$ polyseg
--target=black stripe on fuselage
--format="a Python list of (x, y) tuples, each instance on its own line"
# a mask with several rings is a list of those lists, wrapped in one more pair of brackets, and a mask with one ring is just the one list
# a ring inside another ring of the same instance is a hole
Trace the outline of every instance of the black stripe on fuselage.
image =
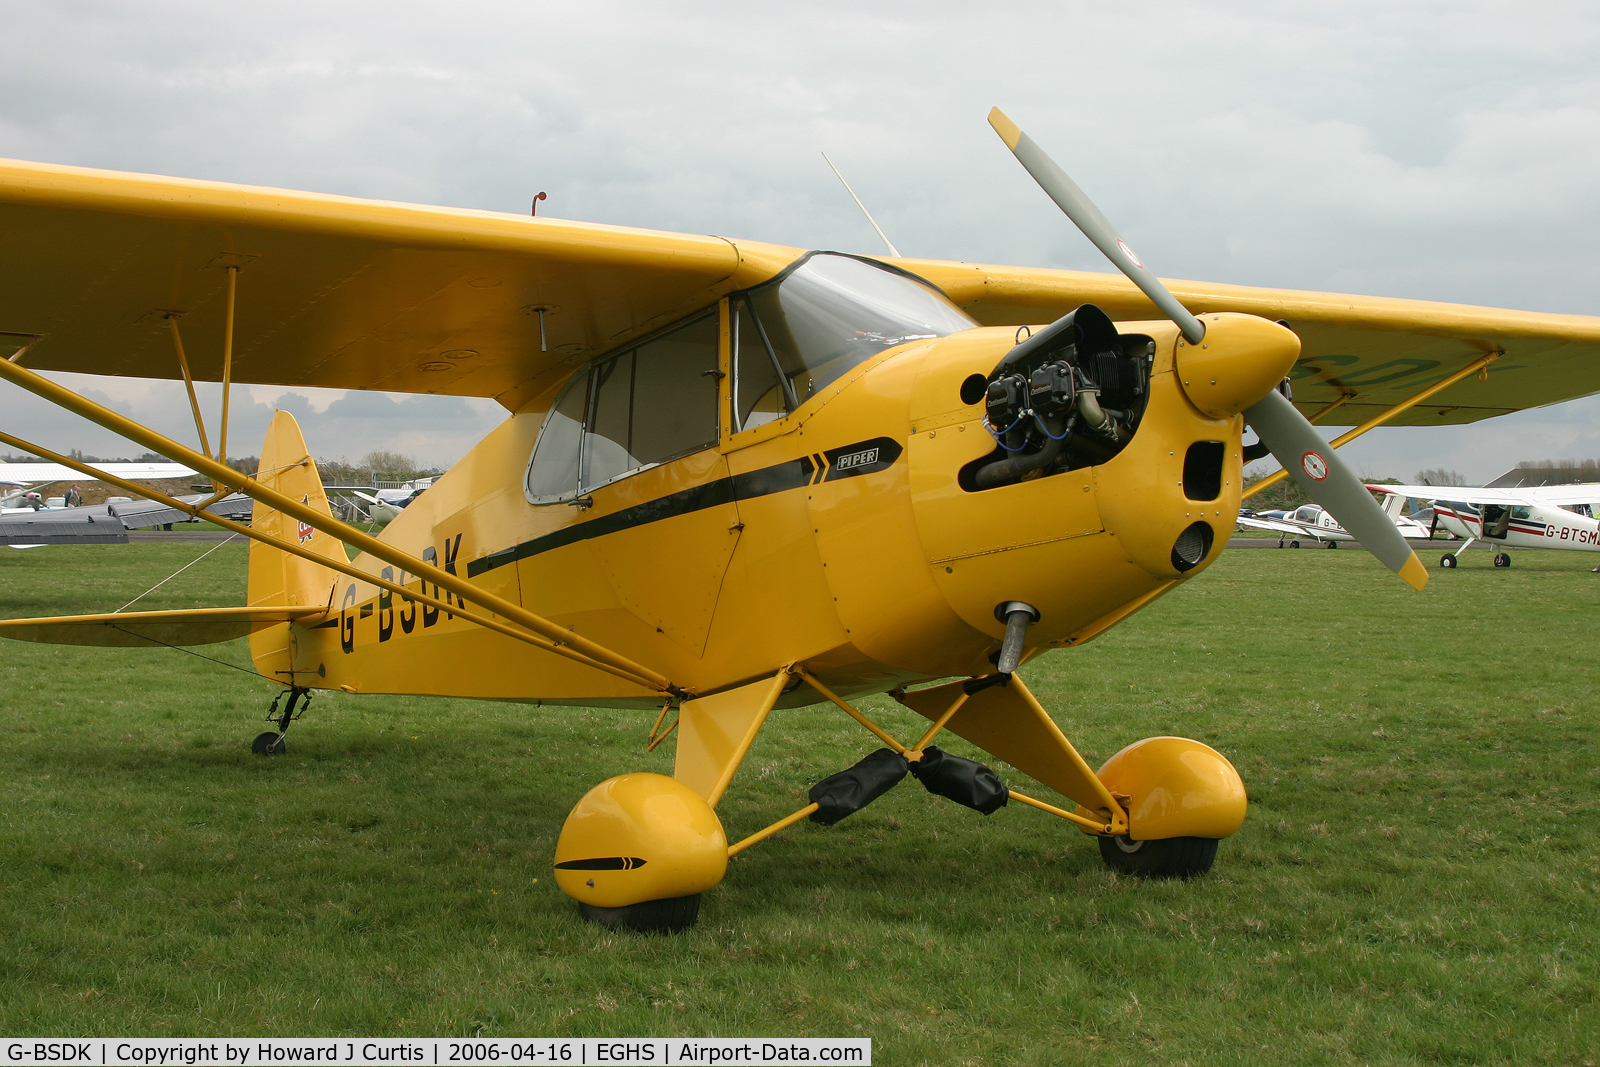
[(765, 468), (713, 481), (604, 516), (567, 527), (469, 562), (467, 568), (468, 578), (560, 547), (642, 525), (742, 500), (775, 494), (807, 485), (817, 469), (809, 456)]

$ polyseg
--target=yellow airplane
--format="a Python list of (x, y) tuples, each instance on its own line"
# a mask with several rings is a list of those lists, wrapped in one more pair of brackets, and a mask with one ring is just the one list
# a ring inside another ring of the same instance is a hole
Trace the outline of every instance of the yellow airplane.
[[(1199, 875), (1246, 816), (1245, 787), (1227, 758), (1194, 739), (1146, 738), (1090, 769), (1017, 671), (1036, 654), (1081, 645), (1206, 569), (1223, 550), (1242, 497), (1241, 464), (1265, 449), (1392, 570), (1420, 589), (1428, 574), (1313, 422), (1342, 407), (1365, 420), (1334, 446), (1376, 425), (1463, 423), (1600, 390), (1600, 319), (1157, 279), (1079, 188), (998, 109), (989, 120), (1026, 169), (1126, 276), (813, 252), (759, 243), (18, 162), (0, 163), (0, 222), (19, 254), (0, 266), (0, 325), (12, 342), (0, 376), (118, 433), (256, 501), (251, 525), (212, 519), (253, 539), (245, 607), (3, 621), (0, 635), (25, 640), (156, 647), (248, 637), (257, 670), (284, 686), (257, 751), (277, 752), (313, 690), (451, 695), (548, 705), (641, 708), (650, 748), (674, 736), (675, 773), (613, 776), (577, 801), (555, 848), (556, 881), (595, 922), (644, 930), (684, 929), (736, 854), (803, 818), (832, 825), (912, 774), (931, 792), (986, 813), (1014, 800), (1066, 820), (1094, 837), (1112, 868), (1158, 876)], [(297, 424), (278, 412), (251, 478), (227, 468), (227, 387), (213, 450), (194, 379), (495, 397), (511, 416), (375, 538), (335, 519)], [(812, 787), (808, 806), (731, 845), (714, 810), (770, 712), (826, 701), (859, 723), (876, 751)], [(46, 370), (185, 380), (201, 447), (179, 444), (63, 387)], [(956, 734), (1072, 801), (1071, 810), (1008, 787), (990, 768), (934, 746), (941, 732)], [(885, 691), (930, 721), (920, 738), (895, 738), (851, 702)], [(1, 441), (101, 478), (93, 468), (0, 431)], [(173, 505), (205, 519), (206, 502)]]

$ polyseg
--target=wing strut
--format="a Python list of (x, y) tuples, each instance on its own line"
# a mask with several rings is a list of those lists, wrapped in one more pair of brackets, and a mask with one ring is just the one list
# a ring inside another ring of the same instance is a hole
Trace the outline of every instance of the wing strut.
[(209, 455), (210, 451), (209, 443), (186, 355), (182, 343), (177, 321), (179, 313), (168, 313), (167, 319), (184, 381), (202, 451)]
[(1353, 392), (1345, 392), (1313, 415), (1308, 417), (1307, 421), (1313, 424), (1317, 424), (1334, 411), (1358, 395)]
[[(174, 461), (184, 463), (219, 484), (227, 486), (377, 558), (409, 572), (512, 621), (562, 647), (612, 667), (649, 688), (668, 694), (680, 692), (665, 676), (493, 593), (264, 485), (137, 422), (92, 401), (28, 369), (11, 362), (0, 362), (0, 377)], [(363, 573), (360, 580), (377, 584), (375, 577)], [(403, 595), (415, 598), (417, 594), (401, 589)], [(264, 536), (251, 531), (246, 534), (258, 539)], [(319, 556), (318, 561), (329, 566), (331, 561)], [(144, 490), (140, 494), (149, 497), (152, 491)]]
[(225, 464), (226, 460), (231, 384), (231, 370), (234, 335), (236, 284), (240, 266), (231, 263), (227, 268), (227, 290), (225, 314), (221, 410), (217, 462)]
[(280, 539), (205, 510), (218, 496), (195, 504), (185, 503), (151, 488), (110, 475), (91, 466), (0, 431), (0, 442), (69, 466), (92, 478), (104, 481), (223, 527), (239, 535), (259, 541), (281, 551), (340, 572), (411, 600), (415, 600), (540, 648), (647, 688), (655, 688), (651, 681), (584, 655), (556, 642), (485, 616), (427, 594), (420, 589), (411, 590), (400, 584), (363, 572), (350, 563), (315, 554), (297, 544)]
[[(1476, 359), (1461, 370), (1448, 376), (1329, 442), (1329, 447), (1336, 449), (1373, 429), (1475, 372), (1486, 375), (1488, 365), (1499, 358), (1504, 352), (1495, 351)], [(1289, 471), (1285, 468), (1266, 476), (1245, 489), (1241, 494), (1241, 502), (1259, 493), (1287, 477)], [(1318, 419), (1343, 401), (1335, 401), (1333, 405), (1317, 414)]]

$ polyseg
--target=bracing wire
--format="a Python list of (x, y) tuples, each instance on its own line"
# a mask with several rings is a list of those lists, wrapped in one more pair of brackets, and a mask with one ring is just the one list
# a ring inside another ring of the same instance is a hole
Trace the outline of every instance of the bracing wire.
[(114, 629), (139, 639), (147, 641), (240, 671), (258, 679), (280, 686), (284, 684), (267, 678), (255, 671), (218, 659), (201, 654), (180, 646), (174, 645), (148, 635), (134, 632), (113, 624), (109, 624)]
[(241, 535), (234, 533), (228, 537), (160, 581), (116, 610), (113, 614), (123, 612), (129, 607), (181, 573), (199, 562), (228, 543)]

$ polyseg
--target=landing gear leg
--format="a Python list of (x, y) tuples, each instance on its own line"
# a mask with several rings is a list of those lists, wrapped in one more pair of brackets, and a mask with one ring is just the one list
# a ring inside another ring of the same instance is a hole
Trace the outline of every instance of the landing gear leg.
[[(1460, 554), (1478, 539), (1469, 536), (1454, 553), (1444, 555), (1441, 559), (1440, 566), (1446, 569), (1455, 569), (1458, 565)], [(1495, 565), (1500, 566), (1497, 556)], [(1507, 565), (1509, 565), (1509, 557), (1507, 557)]]
[(252, 751), (259, 755), (280, 755), (286, 752), (285, 735), (291, 723), (303, 715), (311, 702), (312, 694), (310, 688), (292, 687), (287, 691), (288, 700), (280, 713), (279, 706), (285, 694), (283, 690), (279, 692), (269, 709), (266, 720), (277, 724), (278, 730), (260, 733), (252, 743)]

